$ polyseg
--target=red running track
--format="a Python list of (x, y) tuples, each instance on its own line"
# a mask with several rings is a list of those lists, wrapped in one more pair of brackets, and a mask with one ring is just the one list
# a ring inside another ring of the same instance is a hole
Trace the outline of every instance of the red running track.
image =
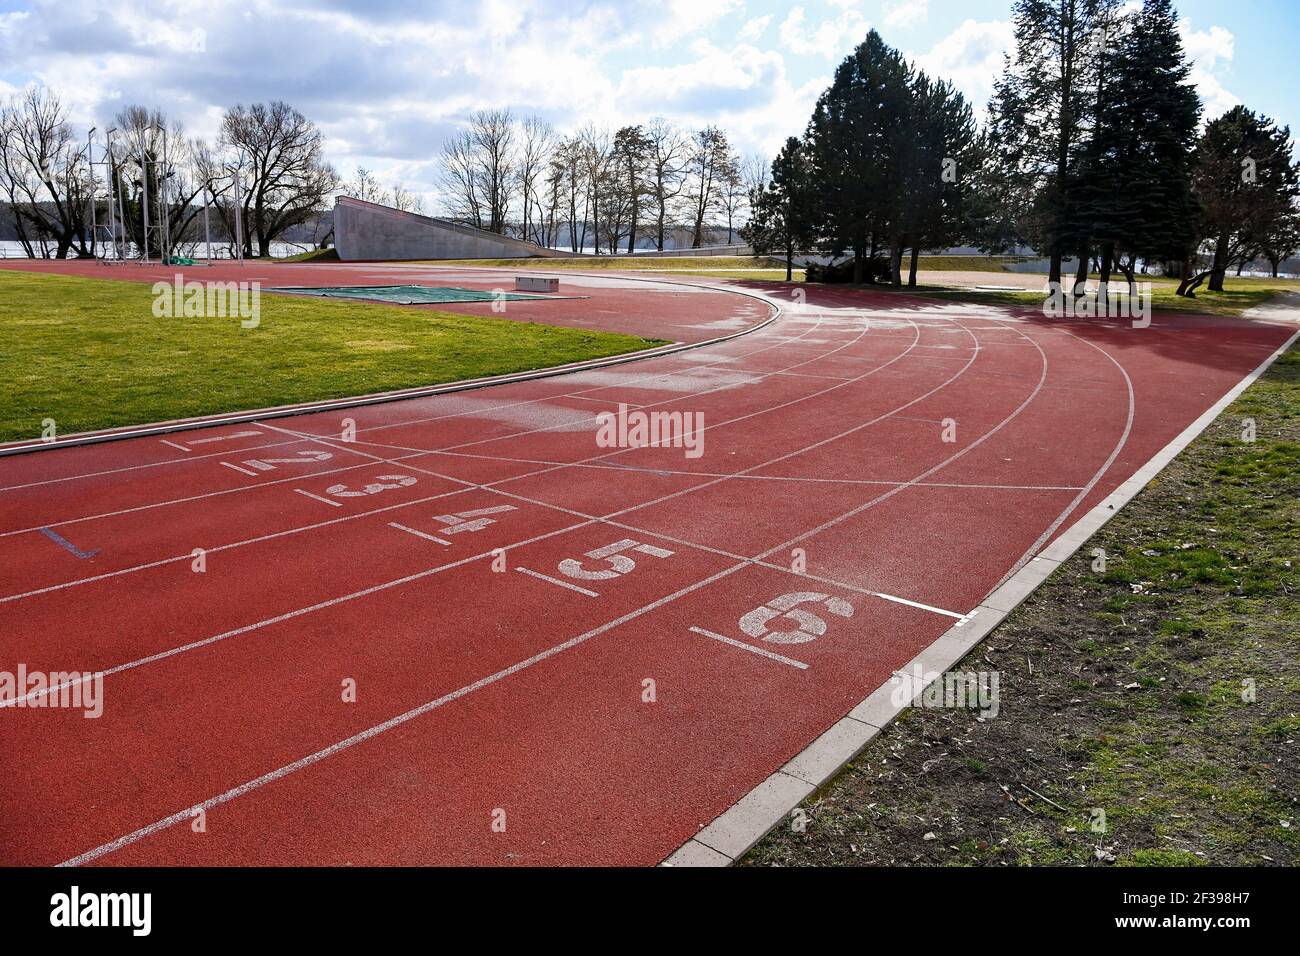
[[(810, 303), (760, 330), (716, 346), (601, 371), (348, 410), (357, 440), (340, 441), (341, 415), (324, 413), (171, 435), (71, 448), (0, 460), (0, 670), (103, 671), (104, 713), (94, 720), (73, 709), (0, 708), (0, 861), (9, 864), (656, 864), (779, 767), (969, 611), (1010, 572), (1135, 471), (1293, 334), (1286, 325), (1160, 315), (1152, 327), (1049, 321), (1025, 311), (835, 290), (810, 290)], [(595, 413), (618, 406), (703, 414), (704, 454), (688, 458), (680, 448), (598, 448)], [(814, 594), (827, 628), (816, 637), (781, 616), (755, 625), (752, 612), (785, 594)], [(654, 326), (656, 295), (640, 283), (625, 315), (597, 316), (595, 303), (568, 302), (579, 320), (622, 328)], [(753, 307), (753, 299), (691, 293), (693, 302)], [(806, 573), (790, 570), (797, 548), (806, 556)]]

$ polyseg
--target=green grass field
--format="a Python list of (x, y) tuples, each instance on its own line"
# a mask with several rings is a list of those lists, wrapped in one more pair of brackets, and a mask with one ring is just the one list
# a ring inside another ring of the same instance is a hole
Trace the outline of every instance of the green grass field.
[(54, 418), (59, 434), (412, 387), (537, 368), (635, 351), (662, 343), (631, 336), (402, 307), (262, 294), (258, 328), (244, 329), (237, 318), (154, 318), (150, 284), (0, 271), (0, 353), (4, 359), (0, 390), (0, 441), (40, 437), (43, 419)]
[[(1194, 298), (1176, 296), (1177, 282), (1156, 277), (1138, 277), (1137, 282), (1150, 282), (1153, 310), (1238, 316), (1248, 309), (1262, 304), (1281, 291), (1300, 292), (1300, 279), (1269, 279), (1228, 276), (1223, 292), (1212, 292), (1204, 287), (1198, 290)], [(930, 293), (941, 298), (1035, 306), (1042, 305), (1043, 295), (1037, 292), (977, 292), (953, 289)]]
[(275, 258), (269, 261), (280, 263), (293, 263), (339, 261), (337, 249), (333, 247), (309, 250), (289, 256)]

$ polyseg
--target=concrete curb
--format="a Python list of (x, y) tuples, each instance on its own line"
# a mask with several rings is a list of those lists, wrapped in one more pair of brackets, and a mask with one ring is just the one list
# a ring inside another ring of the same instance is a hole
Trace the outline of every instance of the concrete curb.
[(77, 433), (47, 442), (39, 439), (0, 443), (0, 457), (226, 425), (251, 423), (263, 419), (288, 417), (445, 394), (498, 385), (530, 381), (642, 361), (719, 344), (761, 330), (774, 322), (783, 314), (780, 303), (762, 294), (741, 289), (619, 275), (612, 278), (736, 294), (762, 302), (774, 311), (767, 319), (746, 329), (694, 343), (675, 343), (635, 352), (547, 368), (346, 398), (189, 418), (145, 425)]
[[(891, 681), (877, 688), (840, 720), (660, 863), (661, 867), (731, 865), (790, 814), (799, 803), (831, 781), (884, 728), (912, 704), (895, 701), (896, 687)], [(1299, 329), (1287, 341), (1122, 484), (1056, 538), (1043, 551), (988, 596), (964, 621), (957, 623), (905, 665), (899, 671), (942, 674), (959, 662), (1062, 564), (1160, 472), (1300, 338)], [(912, 697), (913, 701), (924, 689), (924, 685)]]

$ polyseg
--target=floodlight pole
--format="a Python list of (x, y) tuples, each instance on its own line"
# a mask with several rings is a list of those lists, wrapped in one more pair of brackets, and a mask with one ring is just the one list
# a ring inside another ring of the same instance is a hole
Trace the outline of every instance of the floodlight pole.
[[(109, 170), (111, 179), (109, 196), (110, 216), (110, 228), (117, 251), (118, 258), (125, 261), (126, 255), (126, 225), (125, 208), (123, 200), (120, 171), (116, 167), (112, 136), (118, 130), (115, 126), (107, 131), (107, 141)], [(115, 188), (117, 198), (117, 213), (115, 218), (113, 210), (113, 193)]]
[(93, 150), (93, 135), (97, 129), (93, 127), (88, 131), (87, 158), (89, 177), (90, 232), (90, 254), (92, 259), (98, 258), (96, 254), (96, 244), (97, 222), (95, 196), (96, 184), (94, 171)]
[(159, 130), (163, 139), (161, 172), (159, 176), (159, 187), (158, 192), (160, 241), (162, 245), (161, 258), (165, 265), (171, 258), (172, 249), (170, 242), (170, 219), (168, 179), (171, 175), (168, 159), (168, 138), (166, 128), (162, 126)]
[(211, 194), (211, 180), (205, 181), (203, 194), (204, 200), (204, 227), (205, 241), (207, 265), (212, 266), (212, 250), (210, 228), (209, 209), (210, 207), (209, 198)]
[(139, 138), (139, 145), (142, 176), (142, 203), (141, 201), (143, 226), (142, 243), (142, 261), (146, 266), (149, 262), (148, 239), (149, 220), (148, 213), (148, 190), (147, 186), (148, 172), (148, 162), (145, 147), (145, 132), (154, 127), (150, 126), (141, 130)]
[(242, 211), (242, 151), (238, 156), (236, 167), (233, 173), (235, 200), (234, 218), (235, 216), (236, 248), (237, 258), (240, 266), (244, 266)]

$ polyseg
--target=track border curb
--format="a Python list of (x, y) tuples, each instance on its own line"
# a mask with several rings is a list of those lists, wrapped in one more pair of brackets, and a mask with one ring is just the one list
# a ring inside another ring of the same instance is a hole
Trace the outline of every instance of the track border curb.
[[(824, 787), (880, 733), (921, 695), (929, 683), (920, 685), (905, 704), (896, 703), (894, 681), (885, 682), (783, 765), (661, 861), (663, 867), (730, 866), (789, 815), (803, 800)], [(915, 673), (942, 675), (966, 656), (1118, 512), (1272, 366), (1300, 337), (1300, 328), (1260, 364), (1101, 501), (1066, 529), (1003, 584), (993, 590), (963, 621), (958, 622), (898, 670)]]

